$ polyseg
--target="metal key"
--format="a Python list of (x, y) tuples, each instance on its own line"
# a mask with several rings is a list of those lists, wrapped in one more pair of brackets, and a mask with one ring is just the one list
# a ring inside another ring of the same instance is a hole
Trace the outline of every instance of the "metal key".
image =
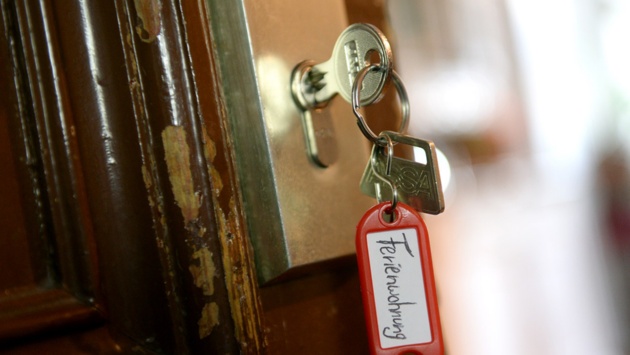
[(343, 31), (335, 44), (331, 58), (327, 61), (319, 64), (309, 61), (302, 62), (296, 67), (292, 81), (292, 88), (295, 100), (304, 110), (322, 107), (338, 93), (351, 104), (352, 85), (355, 77), (362, 68), (369, 65), (374, 53), (378, 53), (380, 70), (368, 73), (364, 81), (361, 91), (361, 106), (369, 105), (381, 98), (384, 86), (389, 78), (393, 65), (393, 55), (388, 41), (382, 32), (372, 25), (362, 23), (358, 23), (350, 26)]
[[(436, 150), (433, 142), (419, 139), (390, 131), (381, 132), (386, 135), (394, 142), (420, 148), (424, 151), (426, 158), (425, 164), (393, 156), (391, 163), (391, 171), (389, 176), (396, 185), (399, 200), (411, 206), (418, 211), (433, 214), (440, 214), (444, 209), (444, 200), (437, 160)], [(387, 188), (381, 188), (383, 182), (374, 174), (373, 169), (377, 169), (381, 175), (386, 175), (387, 156), (380, 153), (375, 164), (368, 163), (363, 175), (360, 186), (363, 193), (376, 199), (380, 202), (391, 199), (391, 191)]]

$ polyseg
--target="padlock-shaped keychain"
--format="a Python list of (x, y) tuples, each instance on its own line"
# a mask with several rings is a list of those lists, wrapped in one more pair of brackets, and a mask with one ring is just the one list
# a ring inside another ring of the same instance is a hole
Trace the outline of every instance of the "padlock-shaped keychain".
[[(437, 152), (433, 142), (401, 134), (397, 132), (385, 131), (380, 134), (385, 135), (392, 140), (394, 144), (404, 144), (420, 151), (425, 155), (425, 162), (421, 163), (396, 157), (391, 158), (391, 175), (398, 187), (398, 196), (401, 201), (413, 207), (416, 211), (433, 214), (438, 214), (444, 211), (444, 200), (439, 171), (437, 164)], [(380, 183), (379, 178), (375, 176), (374, 171), (376, 169), (383, 171), (385, 163), (383, 156), (378, 156), (376, 162), (371, 162), (367, 165), (360, 184), (363, 193), (380, 201), (391, 199), (391, 195), (388, 191), (378, 192), (377, 188)]]
[[(443, 353), (443, 345), (434, 277), (427, 229), (419, 214), (411, 207), (403, 203), (398, 203), (395, 210), (388, 212), (391, 202), (383, 202), (368, 210), (357, 226), (356, 240), (357, 256), (365, 316), (368, 328), (368, 335), (372, 354), (407, 354), (437, 355)], [(393, 211), (392, 221), (388, 222), (385, 218)]]

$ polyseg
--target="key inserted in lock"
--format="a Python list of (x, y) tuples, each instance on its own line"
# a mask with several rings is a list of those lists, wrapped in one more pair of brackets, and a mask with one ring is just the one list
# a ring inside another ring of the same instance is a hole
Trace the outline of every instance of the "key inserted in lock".
[(365, 106), (377, 101), (382, 97), (383, 89), (389, 78), (393, 67), (393, 55), (388, 41), (381, 31), (372, 25), (360, 23), (351, 25), (341, 33), (334, 47), (331, 58), (325, 62), (318, 64), (312, 61), (305, 61), (297, 65), (292, 74), (291, 87), (294, 100), (302, 112), (302, 117), (308, 154), (310, 159), (317, 165), (323, 167), (329, 166), (334, 162), (336, 155), (332, 125), (326, 121), (330, 118), (321, 111), (333, 97), (339, 94), (350, 104), (352, 99), (352, 85), (356, 76), (361, 69), (372, 64), (372, 60), (376, 61), (374, 57), (378, 57), (379, 70), (370, 72), (364, 80), (361, 90), (361, 105)]

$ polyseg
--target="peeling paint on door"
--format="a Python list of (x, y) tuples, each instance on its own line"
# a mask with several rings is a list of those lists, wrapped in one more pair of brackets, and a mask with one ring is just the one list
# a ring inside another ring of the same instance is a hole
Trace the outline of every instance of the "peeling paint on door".
[[(241, 247), (238, 240), (244, 234), (239, 223), (238, 213), (234, 194), (230, 196), (227, 206), (221, 203), (221, 195), (225, 187), (220, 173), (215, 164), (218, 151), (215, 143), (204, 130), (204, 152), (208, 167), (208, 171), (212, 184), (212, 197), (218, 229), (218, 236), (221, 243), (223, 252), (221, 254), (224, 271), (225, 284), (231, 300), (230, 305), (232, 318), (236, 324), (235, 331), (236, 338), (241, 342), (241, 346), (245, 349), (253, 343), (246, 341), (245, 332), (256, 338), (261, 335), (256, 331), (256, 325), (254, 318), (246, 319), (245, 315), (257, 308), (257, 298), (244, 296), (254, 294), (253, 285), (246, 281), (255, 278), (243, 264), (248, 262), (247, 249)], [(235, 190), (226, 190), (225, 192), (233, 194)], [(253, 344), (259, 344), (259, 340), (255, 340)]]
[(206, 248), (201, 248), (193, 253), (192, 258), (200, 263), (197, 265), (190, 265), (189, 270), (192, 274), (195, 285), (202, 289), (203, 294), (207, 296), (212, 296), (214, 293), (214, 278), (216, 275), (216, 268), (212, 259), (212, 253)]
[(160, 17), (161, 6), (160, 2), (156, 0), (134, 0), (135, 9), (140, 22), (136, 27), (136, 31), (142, 41), (149, 43), (153, 42), (159, 34), (161, 30), (161, 15)]
[(186, 133), (183, 127), (179, 126), (167, 126), (162, 133), (162, 137), (165, 153), (165, 158), (168, 170), (169, 179), (171, 183), (173, 193), (177, 204), (180, 208), (184, 219), (185, 224), (197, 219), (199, 214), (199, 210), (201, 203), (199, 193), (195, 191), (191, 170), (190, 159), (190, 150), (186, 138)]
[[(150, 174), (148, 170), (144, 164), (141, 168), (142, 172), (143, 180), (147, 191), (150, 191), (153, 185), (153, 182)], [(148, 197), (148, 199), (150, 207), (154, 207), (155, 206), (155, 202), (152, 196), (149, 192)]]
[(219, 172), (216, 168), (213, 163), (217, 153), (216, 146), (214, 142), (210, 138), (204, 130), (204, 152), (206, 159), (208, 163), (208, 173), (211, 179), (212, 183), (213, 194), (217, 199), (220, 194), (223, 188), (223, 183)]
[(214, 301), (205, 305), (202, 311), (201, 317), (198, 322), (199, 330), (199, 334), (200, 340), (210, 335), (214, 327), (219, 324), (219, 307)]

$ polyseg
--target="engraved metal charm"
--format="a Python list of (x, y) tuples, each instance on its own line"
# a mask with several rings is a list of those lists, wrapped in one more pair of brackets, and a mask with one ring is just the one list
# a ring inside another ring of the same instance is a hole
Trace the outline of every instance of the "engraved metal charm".
[[(404, 144), (420, 148), (426, 154), (426, 164), (397, 157), (391, 159), (391, 170), (388, 178), (396, 185), (399, 200), (413, 207), (415, 210), (431, 214), (438, 214), (444, 211), (444, 200), (439, 171), (436, 152), (433, 142), (419, 139), (394, 132), (387, 131), (382, 133), (390, 138), (395, 143)], [(378, 157), (374, 163), (368, 163), (360, 184), (362, 193), (375, 198), (380, 202), (392, 199), (390, 188), (382, 188), (384, 182), (376, 176), (373, 169), (377, 169), (379, 175), (386, 175), (387, 155), (382, 153), (383, 148), (378, 147)]]

